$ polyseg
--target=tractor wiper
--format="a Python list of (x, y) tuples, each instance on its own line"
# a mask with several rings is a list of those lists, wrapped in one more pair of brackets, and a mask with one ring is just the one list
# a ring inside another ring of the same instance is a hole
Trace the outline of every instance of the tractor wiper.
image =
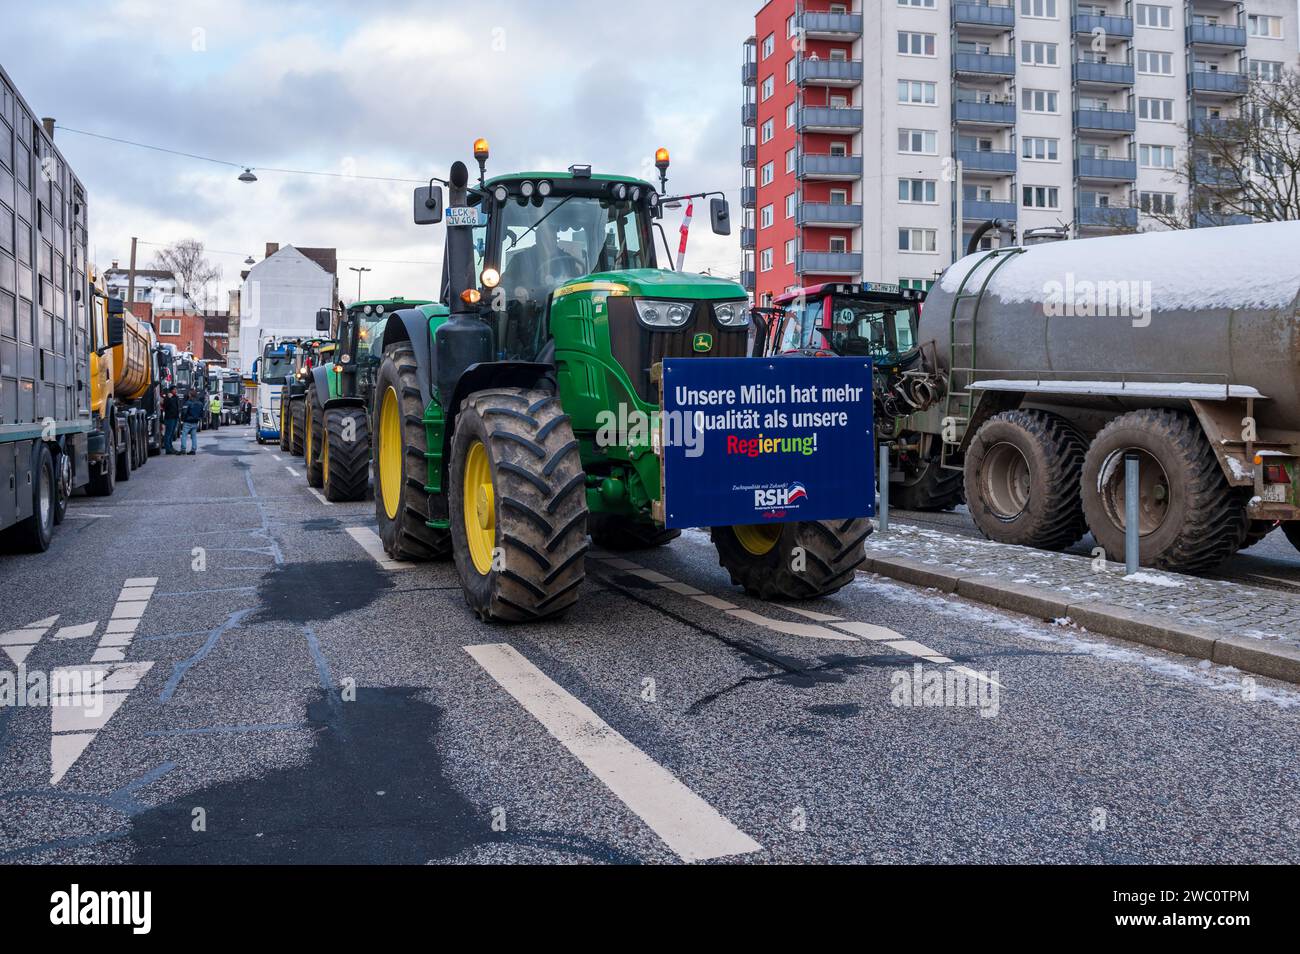
[(532, 226), (517, 238), (512, 237), (509, 248), (513, 249), (516, 244), (539, 227), (546, 219), (574, 197), (576, 194), (571, 194), (563, 199), (544, 215)]

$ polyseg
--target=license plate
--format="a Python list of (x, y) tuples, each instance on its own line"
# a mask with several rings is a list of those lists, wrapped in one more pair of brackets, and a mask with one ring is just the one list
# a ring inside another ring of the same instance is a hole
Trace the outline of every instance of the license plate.
[(479, 224), (479, 209), (472, 207), (447, 207), (447, 226), (475, 226)]
[(1271, 502), (1287, 502), (1287, 492), (1289, 485), (1282, 483), (1275, 484), (1265, 484), (1261, 496), (1263, 500)]

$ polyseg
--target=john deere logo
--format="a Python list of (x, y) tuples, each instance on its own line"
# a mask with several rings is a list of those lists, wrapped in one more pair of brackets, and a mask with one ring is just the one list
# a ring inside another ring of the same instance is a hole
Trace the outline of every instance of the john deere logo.
[(705, 333), (699, 333), (694, 336), (693, 341), (693, 350), (697, 352), (707, 352), (711, 350), (713, 341), (711, 334)]

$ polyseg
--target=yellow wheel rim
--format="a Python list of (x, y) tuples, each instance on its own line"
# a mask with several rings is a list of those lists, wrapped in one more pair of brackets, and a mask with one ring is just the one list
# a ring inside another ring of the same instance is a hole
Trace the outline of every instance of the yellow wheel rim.
[(756, 556), (761, 556), (771, 551), (775, 546), (780, 536), (781, 530), (781, 524), (766, 524), (762, 525), (739, 525), (732, 528), (738, 541), (747, 552)]
[(403, 447), (401, 414), (398, 397), (394, 389), (390, 386), (384, 393), (381, 404), (379, 428), (379, 448), (376, 457), (379, 469), (379, 480), (385, 511), (390, 520), (397, 519), (400, 494)]
[(328, 435), (323, 433), (323, 439), (321, 451), (322, 479), (326, 487), (328, 487), (329, 473), (329, 448)]
[(462, 495), (462, 514), (470, 555), (475, 568), (481, 575), (487, 575), (491, 569), (493, 551), (495, 544), (495, 503), (490, 466), (487, 452), (481, 441), (475, 440), (469, 450), (464, 464)]
[(308, 419), (305, 437), (305, 460), (309, 467), (313, 460), (313, 446), (312, 437), (313, 429), (311, 425), (310, 419)]

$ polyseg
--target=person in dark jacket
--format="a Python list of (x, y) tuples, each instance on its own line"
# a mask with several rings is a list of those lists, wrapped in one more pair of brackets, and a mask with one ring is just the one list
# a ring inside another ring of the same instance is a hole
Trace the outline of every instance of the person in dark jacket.
[[(182, 454), (195, 455), (197, 448), (197, 433), (205, 412), (204, 403), (192, 389), (181, 408), (180, 420), (182, 429), (180, 446)], [(187, 453), (185, 449), (188, 438), (190, 448)]]
[(164, 447), (167, 454), (177, 454), (173, 445), (179, 426), (181, 402), (174, 387), (170, 387), (163, 401), (164, 437)]

